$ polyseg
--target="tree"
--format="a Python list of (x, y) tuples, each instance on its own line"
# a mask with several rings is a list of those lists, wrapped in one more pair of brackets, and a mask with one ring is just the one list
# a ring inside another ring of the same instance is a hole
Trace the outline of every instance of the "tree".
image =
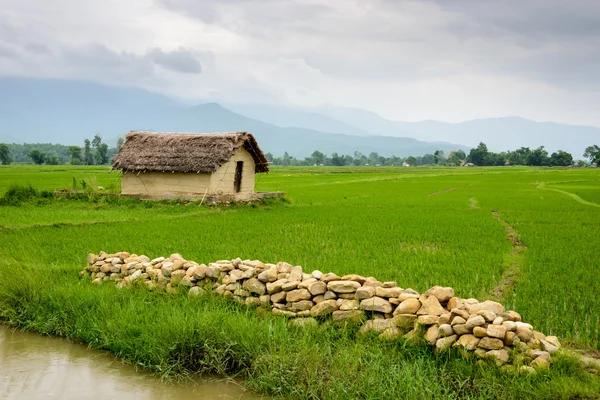
[(573, 164), (573, 159), (572, 155), (564, 151), (560, 150), (557, 151), (559, 152), (552, 153), (549, 161), (550, 165), (555, 166), (569, 166)]
[(89, 165), (93, 165), (94, 163), (94, 159), (91, 148), (91, 143), (89, 139), (85, 139), (84, 144), (83, 158), (84, 164)]
[(3, 143), (0, 143), (0, 161), (2, 165), (8, 165), (12, 162), (12, 158), (10, 157), (10, 153), (9, 149), (7, 145)]
[[(119, 152), (121, 148), (124, 143), (124, 139), (121, 137), (119, 137), (116, 144), (116, 148), (117, 152)], [(273, 160), (268, 160), (271, 161)]]
[(331, 164), (334, 166), (343, 166), (345, 165), (344, 160), (344, 156), (339, 156), (337, 153), (333, 153), (330, 160), (331, 160)]
[(440, 163), (442, 163), (446, 160), (445, 156), (444, 151), (440, 150), (436, 150), (434, 153), (434, 162), (436, 165)]
[(583, 155), (584, 157), (589, 159), (591, 164), (592, 163), (600, 163), (600, 146), (597, 145), (587, 146)]
[(474, 164), (480, 166), (486, 165), (486, 161), (489, 153), (487, 146), (481, 141), (476, 149), (471, 149), (468, 158), (469, 162)]
[(311, 155), (311, 157), (316, 165), (320, 165), (324, 164), (325, 158), (325, 154), (317, 150), (315, 150)]
[(95, 155), (96, 161), (97, 164), (102, 165), (106, 164), (108, 161), (108, 145), (104, 143), (100, 143), (96, 149)]
[(265, 154), (265, 156), (268, 162), (273, 162), (274, 157), (272, 153), (269, 152)]
[(527, 157), (526, 161), (526, 165), (533, 166), (545, 166), (549, 165), (549, 160), (548, 153), (543, 146), (541, 146), (536, 149), (530, 152)]
[(82, 163), (81, 156), (81, 147), (77, 146), (69, 146), (67, 149), (67, 153), (70, 160), (70, 164), (73, 165), (79, 165)]
[(417, 164), (417, 159), (413, 156), (409, 156), (408, 158), (407, 156), (406, 163), (409, 164), (411, 166), (416, 166)]
[(43, 164), (46, 158), (46, 154), (36, 149), (34, 149), (28, 153), (28, 157), (32, 159), (34, 163), (39, 165)]
[(57, 155), (53, 154), (54, 155), (48, 155), (45, 160), (46, 164), (49, 165), (59, 165), (63, 163), (63, 162), (62, 158)]

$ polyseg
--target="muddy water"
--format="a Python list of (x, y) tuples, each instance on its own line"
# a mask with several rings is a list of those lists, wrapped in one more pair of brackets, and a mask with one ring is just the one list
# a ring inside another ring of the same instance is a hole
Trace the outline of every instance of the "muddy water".
[(36, 334), (17, 331), (0, 325), (0, 399), (12, 400), (33, 399), (56, 399), (67, 400), (114, 399), (118, 400), (141, 399), (175, 399), (179, 400), (196, 399), (216, 400), (231, 399), (251, 400), (262, 398), (246, 391), (237, 384), (203, 381), (197, 381), (185, 384), (169, 384), (124, 364), (110, 355), (88, 349), (82, 345), (74, 344), (62, 339), (43, 337)]

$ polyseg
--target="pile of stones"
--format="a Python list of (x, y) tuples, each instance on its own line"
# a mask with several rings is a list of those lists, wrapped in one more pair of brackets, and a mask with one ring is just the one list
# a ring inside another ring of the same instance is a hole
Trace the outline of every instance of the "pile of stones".
[(381, 282), (374, 278), (354, 274), (339, 276), (334, 273), (323, 273), (319, 271), (303, 272), (302, 267), (282, 262), (270, 264), (255, 260), (221, 260), (207, 265), (184, 259), (179, 253), (153, 259), (121, 251), (112, 255), (101, 251), (99, 255), (89, 254), (87, 267), (81, 272), (81, 276), (90, 277), (93, 283), (113, 282), (121, 288), (137, 283), (174, 294), (186, 289), (191, 296), (204, 295), (207, 290), (253, 307), (263, 307), (275, 314), (291, 318), (290, 324), (301, 326), (317, 324), (326, 319), (339, 323), (351, 323), (360, 325), (359, 332), (367, 334), (373, 332), (385, 340), (397, 340), (401, 337), (418, 342), (423, 340), (439, 352), (453, 347), (461, 349), (467, 355), (491, 360), (498, 365), (529, 372), (548, 367), (561, 346), (556, 336), (547, 336), (533, 329), (532, 325), (525, 323), (517, 312), (505, 310), (502, 304), (489, 300), (481, 302), (474, 298), (463, 299), (456, 297), (453, 288), (434, 286), (422, 294), (410, 288), (403, 289), (394, 282)]

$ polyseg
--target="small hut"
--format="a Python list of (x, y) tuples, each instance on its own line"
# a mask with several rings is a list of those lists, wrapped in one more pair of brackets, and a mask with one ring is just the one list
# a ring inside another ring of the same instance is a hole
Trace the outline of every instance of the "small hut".
[(252, 134), (245, 132), (201, 134), (187, 133), (162, 133), (133, 131), (126, 135), (125, 142), (113, 160), (113, 169), (122, 170), (122, 194), (137, 196), (148, 199), (197, 198), (224, 196), (231, 200), (252, 200), (254, 196), (255, 173), (268, 172), (268, 162)]

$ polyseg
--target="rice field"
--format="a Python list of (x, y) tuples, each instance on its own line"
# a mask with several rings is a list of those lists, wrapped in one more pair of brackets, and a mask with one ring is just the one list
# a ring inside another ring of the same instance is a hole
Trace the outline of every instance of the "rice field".
[[(176, 252), (200, 262), (239, 257), (273, 262), (284, 261), (310, 269), (341, 274), (355, 273), (398, 282), (399, 286), (422, 291), (434, 285), (453, 286), (460, 297), (493, 298), (501, 292), (501, 300), (540, 330), (592, 349), (600, 349), (600, 235), (600, 169), (468, 168), (319, 167), (309, 168), (279, 167), (257, 178), (257, 191), (287, 191), (290, 203), (274, 203), (261, 206), (207, 207), (196, 204), (111, 202), (91, 197), (87, 200), (34, 199), (17, 206), (0, 206), (0, 279), (22, 270), (31, 276), (45, 277), (57, 272), (56, 296), (66, 296), (69, 279), (74, 281), (89, 252), (124, 250), (153, 257)], [(39, 189), (71, 188), (74, 178), (113, 189), (119, 186), (119, 175), (104, 168), (82, 167), (0, 167), (0, 197), (12, 183), (30, 184)], [(564, 377), (527, 383), (532, 399), (552, 387), (565, 389)], [(462, 397), (443, 385), (430, 398), (490, 398), (474, 387)], [(278, 379), (265, 370), (270, 380), (255, 380), (252, 387), (272, 395), (292, 395), (291, 389), (278, 392), (270, 385)], [(295, 398), (340, 398), (316, 392), (296, 387)], [(52, 334), (62, 333), (30, 316), (30, 328)], [(0, 304), (21, 304), (23, 308), (34, 307), (35, 298), (23, 305), (5, 292), (0, 291)], [(0, 311), (0, 320), (27, 326), (27, 318)], [(62, 334), (90, 343), (92, 336), (75, 336), (67, 321)], [(121, 356), (140, 363), (144, 355), (124, 352)], [(77, 294), (97, 290), (77, 281)], [(77, 318), (57, 305), (55, 312)], [(507, 240), (507, 225), (518, 241)], [(396, 371), (401, 376), (413, 376), (408, 371)], [(484, 386), (497, 381), (487, 376)], [(316, 377), (305, 377), (297, 382), (308, 382)], [(521, 246), (515, 257), (515, 242)]]

